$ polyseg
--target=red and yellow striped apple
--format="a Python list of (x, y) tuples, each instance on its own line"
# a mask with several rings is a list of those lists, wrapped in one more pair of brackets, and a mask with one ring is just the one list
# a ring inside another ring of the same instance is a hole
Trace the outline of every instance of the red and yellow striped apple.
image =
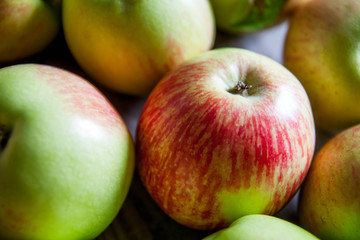
[(349, 128), (339, 133), (328, 141), (320, 150), (315, 157), (306, 179), (301, 190), (299, 200), (299, 219), (300, 225), (322, 239), (336, 240), (356, 240), (360, 239), (360, 158), (360, 124)]
[(76, 0), (63, 0), (63, 23), (66, 40), (75, 58), (85, 71), (99, 82), (111, 89), (124, 93), (134, 95), (148, 94), (165, 73), (175, 66), (196, 55), (211, 48), (213, 44), (215, 35), (215, 23), (209, 0), (169, 0), (159, 0), (135, 1), (129, 0)]
[(109, 225), (118, 212), (127, 194), (132, 177), (134, 165), (134, 150), (133, 141), (124, 122), (109, 102), (98, 90), (83, 79), (69, 72), (48, 66), (31, 64), (9, 66), (0, 70), (0, 239), (93, 239)]
[(9, 63), (29, 57), (41, 51), (50, 44), (59, 32), (60, 18), (60, 2), (57, 0), (48, 1), (42, 0), (0, 0), (0, 63)]
[(139, 174), (147, 190), (160, 207), (171, 217), (180, 223), (196, 229), (215, 229), (229, 225), (233, 221), (244, 215), (259, 213), (274, 215), (295, 195), (307, 172), (314, 152), (315, 138), (314, 123), (309, 101), (306, 93), (299, 81), (286, 69), (275, 61), (258, 54), (241, 49), (229, 48), (209, 51), (191, 60), (167, 74), (154, 89), (147, 100), (139, 119), (136, 136), (137, 163)]
[(307, 92), (311, 103), (315, 120), (317, 127), (329, 130), (340, 130), (354, 125), (360, 122), (360, 110), (359, 106), (360, 98), (359, 44), (360, 42), (360, 32), (359, 28), (360, 16), (360, 1), (356, 0), (311, 0), (302, 5), (296, 11), (291, 19), (285, 43), (284, 52), (284, 65), (300, 80)]

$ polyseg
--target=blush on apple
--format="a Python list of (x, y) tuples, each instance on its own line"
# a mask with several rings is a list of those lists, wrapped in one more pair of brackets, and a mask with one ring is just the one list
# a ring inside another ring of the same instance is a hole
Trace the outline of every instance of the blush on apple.
[(100, 83), (111, 89), (122, 93), (134, 95), (147, 95), (165, 73), (176, 66), (200, 53), (212, 48), (215, 36), (215, 22), (209, 0), (151, 0), (141, 1), (119, 0), (102, 1), (94, 0), (63, 0), (63, 24), (66, 41), (74, 57), (85, 71)]
[(52, 0), (48, 1), (40, 0), (0, 0), (0, 63), (8, 63), (17, 61), (31, 56), (41, 51), (51, 43), (58, 33), (60, 28), (60, 4), (59, 0)]
[(317, 128), (332, 131), (338, 131), (354, 125), (360, 123), (360, 86), (359, 53), (360, 33), (359, 29), (360, 15), (360, 1), (356, 0), (311, 0), (302, 5), (295, 12), (290, 21), (289, 29), (286, 38), (284, 49), (284, 64), (301, 82), (308, 94), (312, 107)]
[(134, 165), (134, 149), (132, 137), (122, 119), (107, 99), (94, 87), (88, 82), (74, 74), (54, 67), (34, 64), (21, 64), (0, 69), (0, 239), (93, 239), (98, 235), (112, 222), (119, 210), (127, 194), (132, 177)]
[(315, 157), (312, 164), (307, 177), (301, 189), (299, 200), (299, 219), (300, 225), (322, 239), (341, 240), (355, 240), (360, 239), (360, 193), (359, 189), (360, 183), (360, 125), (356, 125), (345, 130), (332, 137), (320, 150)]
[(259, 213), (274, 215), (294, 196), (308, 171), (314, 151), (315, 141), (315, 133), (312, 113), (307, 95), (299, 81), (286, 69), (278, 63), (261, 55), (242, 49), (229, 48), (209, 51), (179, 67), (164, 77), (151, 93), (144, 107), (139, 120), (136, 137), (137, 161), (138, 171), (143, 182), (152, 197), (167, 214), (180, 223), (196, 229), (216, 229), (227, 226), (233, 221), (244, 215)]

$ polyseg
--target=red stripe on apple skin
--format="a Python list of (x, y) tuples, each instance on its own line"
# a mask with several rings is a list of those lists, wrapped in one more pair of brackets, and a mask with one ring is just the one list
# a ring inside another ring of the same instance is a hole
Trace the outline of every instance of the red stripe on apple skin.
[[(288, 201), (297, 189), (293, 182), (297, 185), (302, 182), (309, 165), (312, 154), (312, 146), (308, 145), (307, 154), (301, 149), (304, 142), (302, 138), (307, 139), (305, 128), (311, 129), (311, 121), (306, 121), (302, 126), (302, 116), (295, 117), (291, 125), (287, 125), (275, 117), (278, 113), (269, 107), (264, 114), (270, 116), (264, 118), (243, 106), (236, 111), (231, 109), (230, 98), (217, 98), (215, 94), (200, 92), (203, 83), (186, 83), (206, 76), (206, 63), (184, 66), (165, 80), (160, 82), (158, 87), (161, 91), (154, 91), (148, 100), (139, 121), (137, 136), (138, 141), (137, 150), (138, 168), (142, 179), (155, 201), (171, 216), (178, 217), (179, 222), (183, 220), (177, 213), (186, 213), (190, 216), (184, 220), (203, 229), (209, 229), (222, 227), (229, 222), (220, 212), (220, 204), (214, 193), (220, 192), (220, 189), (225, 189), (229, 192), (235, 192), (240, 188), (247, 189), (254, 185), (254, 177), (260, 191), (272, 192), (275, 186), (275, 195), (264, 211), (271, 215), (280, 209), (272, 208), (275, 203)], [(307, 158), (306, 170), (296, 169), (297, 162), (288, 159), (298, 159), (297, 155)], [(297, 144), (293, 146), (290, 139), (294, 137), (287, 135), (285, 129), (293, 129), (288, 132), (295, 136), (300, 132), (304, 132), (297, 140)], [(186, 102), (190, 103), (195, 101), (199, 103), (197, 107), (181, 104)], [(278, 180), (288, 182), (281, 188), (276, 186)], [(255, 138), (250, 132), (255, 128), (259, 133)], [(292, 164), (291, 173), (285, 173), (289, 164)], [(294, 180), (285, 179), (294, 174)], [(271, 99), (267, 99), (268, 105), (271, 106)], [(282, 169), (276, 169), (279, 162)], [(186, 84), (192, 89), (184, 89)], [(252, 116), (247, 116), (245, 121), (245, 116), (251, 112)], [(278, 148), (272, 152), (271, 148)], [(181, 182), (186, 178), (188, 182)]]
[(79, 114), (91, 120), (95, 120), (100, 124), (106, 127), (122, 127), (123, 123), (121, 118), (117, 112), (111, 104), (98, 89), (84, 79), (70, 72), (60, 69), (48, 66), (40, 65), (35, 65), (37, 73), (43, 77), (46, 76), (47, 84), (58, 94), (65, 100), (66, 104), (63, 104), (64, 111), (71, 112), (75, 114)]

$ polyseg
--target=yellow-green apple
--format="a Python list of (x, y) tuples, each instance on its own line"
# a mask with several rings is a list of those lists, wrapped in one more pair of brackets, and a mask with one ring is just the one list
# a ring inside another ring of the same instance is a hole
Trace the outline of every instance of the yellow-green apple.
[(224, 31), (232, 33), (239, 33), (255, 31), (263, 29), (274, 25), (282, 21), (300, 4), (307, 0), (210, 0), (216, 20), (216, 24), (218, 28)]
[(360, 108), (358, 107), (360, 100), (360, 80), (359, 61), (358, 59), (360, 32), (358, 25), (360, 18), (360, 1), (354, 0), (335, 0), (331, 1), (321, 0), (308, 1), (297, 10), (291, 19), (285, 43), (284, 52), (284, 65), (300, 80), (307, 92), (312, 106), (316, 125), (320, 128), (331, 130), (340, 130), (353, 125), (360, 123)]
[(40, 0), (0, 0), (0, 34), (1, 38), (0, 45), (0, 63), (8, 63), (20, 60), (33, 55), (41, 51), (50, 44), (59, 32), (60, 18), (60, 2), (55, 0), (50, 1)]
[(337, 239), (341, 240), (356, 239), (360, 239), (360, 193), (359, 189), (360, 183), (360, 125), (356, 125), (339, 133), (329, 140), (320, 150), (315, 157), (306, 179), (300, 193), (299, 202), (299, 223), (305, 228), (322, 239)]
[(233, 48), (220, 48), (200, 55), (172, 71), (163, 78), (150, 94), (141, 113), (136, 132), (136, 147), (138, 171), (143, 182), (152, 197), (167, 214), (180, 223), (196, 229), (216, 229), (226, 226), (241, 216), (255, 213), (276, 214), (296, 193), (306, 174), (313, 155), (315, 142), (314, 123), (309, 101), (305, 91), (297, 79), (283, 66), (267, 57), (246, 50)]
[(193, 57), (202, 52), (212, 48), (215, 35), (215, 26), (213, 14), (208, 0), (176, 0), (172, 1), (160, 0), (135, 1), (130, 0), (63, 0), (63, 23), (66, 40), (71, 51), (77, 61), (88, 74), (105, 86), (113, 90), (132, 95), (143, 95), (148, 93), (167, 71), (186, 60)]
[(319, 239), (307, 231), (296, 225), (283, 219), (267, 215), (257, 214), (253, 215), (248, 215), (240, 218), (234, 221), (229, 227), (216, 232), (204, 238), (203, 240), (279, 240), (283, 239), (290, 240), (317, 240)]
[(134, 150), (133, 141), (124, 122), (107, 99), (94, 87), (82, 78), (67, 71), (44, 65), (23, 64), (1, 68), (0, 74), (0, 239), (92, 239), (101, 233), (111, 222), (118, 212), (126, 196), (132, 177), (134, 166)]

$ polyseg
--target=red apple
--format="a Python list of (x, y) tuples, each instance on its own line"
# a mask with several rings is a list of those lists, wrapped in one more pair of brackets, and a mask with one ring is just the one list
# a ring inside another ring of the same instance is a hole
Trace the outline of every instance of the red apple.
[(136, 135), (137, 161), (139, 174), (150, 195), (167, 214), (180, 223), (196, 229), (214, 229), (226, 226), (243, 215), (259, 213), (266, 214), (275, 214), (295, 195), (307, 172), (314, 152), (315, 136), (313, 117), (307, 94), (297, 79), (286, 69), (275, 61), (258, 54), (245, 50), (230, 48), (209, 51), (188, 62), (165, 76), (152, 92), (147, 100), (140, 117)]

